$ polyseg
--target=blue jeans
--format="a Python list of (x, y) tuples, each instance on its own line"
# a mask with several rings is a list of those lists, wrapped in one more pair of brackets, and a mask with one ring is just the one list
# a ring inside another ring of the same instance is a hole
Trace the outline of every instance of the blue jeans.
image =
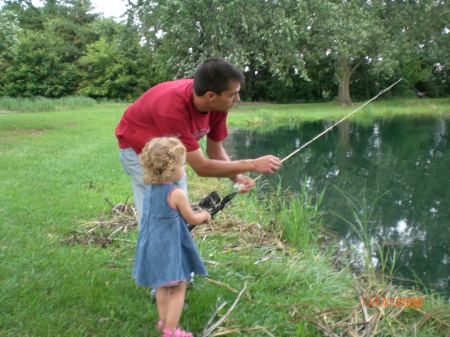
[[(138, 226), (140, 226), (142, 213), (143, 209), (143, 201), (145, 193), (147, 188), (151, 188), (151, 185), (147, 184), (143, 181), (143, 171), (141, 166), (139, 160), (138, 156), (132, 148), (128, 148), (124, 149), (120, 149), (120, 161), (126, 173), (130, 175), (132, 180), (132, 185), (134, 197), (135, 204), (138, 217)], [(182, 179), (178, 182), (176, 184), (185, 191), (188, 196), (187, 189), (186, 175), (184, 175)]]

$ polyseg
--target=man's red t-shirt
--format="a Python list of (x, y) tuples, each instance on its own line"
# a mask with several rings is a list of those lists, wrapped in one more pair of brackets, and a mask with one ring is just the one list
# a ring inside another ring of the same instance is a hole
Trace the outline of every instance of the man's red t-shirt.
[(142, 149), (149, 140), (156, 137), (173, 136), (179, 138), (185, 146), (188, 152), (194, 151), (199, 148), (198, 140), (206, 135), (214, 141), (220, 142), (228, 136), (226, 125), (227, 113), (212, 111), (201, 114), (193, 104), (193, 78), (166, 82), (154, 86), (145, 93), (125, 111), (115, 131), (120, 148), (132, 148), (137, 154), (141, 153)]

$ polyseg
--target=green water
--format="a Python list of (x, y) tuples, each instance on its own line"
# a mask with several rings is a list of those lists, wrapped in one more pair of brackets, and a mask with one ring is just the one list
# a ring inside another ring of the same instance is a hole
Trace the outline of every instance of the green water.
[[(354, 247), (362, 246), (348, 225), (330, 212), (334, 211), (352, 220), (351, 210), (338, 188), (361, 200), (365, 199), (371, 204), (377, 196), (387, 193), (374, 205), (370, 219), (371, 233), (387, 248), (401, 253), (397, 266), (396, 278), (419, 280), (439, 292), (450, 295), (450, 147), (449, 137), (450, 120), (425, 117), (411, 117), (407, 116), (384, 120), (376, 120), (369, 125), (359, 125), (346, 120), (285, 161), (277, 174), (263, 176), (277, 184), (281, 175), (283, 187), (298, 190), (305, 181), (311, 191), (321, 191), (326, 188), (323, 206), (326, 213), (326, 224)], [(316, 122), (304, 124), (300, 127), (283, 127), (271, 132), (262, 133), (233, 130), (224, 144), (229, 154), (235, 159), (250, 158), (271, 154), (284, 158), (301, 146), (331, 126), (332, 123)]]

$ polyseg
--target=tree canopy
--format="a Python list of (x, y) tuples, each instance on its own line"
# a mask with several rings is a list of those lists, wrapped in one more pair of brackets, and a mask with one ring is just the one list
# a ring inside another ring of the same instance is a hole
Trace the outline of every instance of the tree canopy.
[(119, 22), (95, 12), (90, 0), (43, 0), (41, 8), (26, 0), (6, 0), (0, 12), (0, 95), (18, 97), (83, 95), (95, 98), (119, 99), (132, 101), (150, 87), (162, 81), (191, 76), (198, 63), (211, 56), (220, 55), (235, 63), (244, 71), (247, 80), (240, 97), (249, 101), (291, 102), (337, 100), (342, 104), (352, 104), (353, 99), (362, 100), (367, 99), (401, 77), (409, 80), (391, 93), (400, 96), (413, 95), (420, 91), (431, 97), (441, 97), (450, 95), (450, 85), (448, 81), (450, 45), (450, 7), (446, 0), (419, 1), (415, 0), (225, 0), (128, 0), (123, 20)]

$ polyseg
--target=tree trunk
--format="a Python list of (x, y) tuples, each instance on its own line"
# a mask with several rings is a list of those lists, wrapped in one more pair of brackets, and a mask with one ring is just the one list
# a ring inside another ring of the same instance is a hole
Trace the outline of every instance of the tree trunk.
[(350, 147), (350, 138), (349, 134), (350, 126), (350, 121), (351, 120), (347, 119), (343, 121), (338, 125), (338, 132), (339, 136), (338, 143), (338, 148), (343, 150), (343, 152), (347, 152)]
[(245, 87), (247, 94), (248, 92), (249, 100), (252, 101), (254, 100), (253, 86), (254, 78), (254, 69), (251, 68), (253, 67), (250, 67), (250, 71), (248, 73), (248, 78), (245, 83), (246, 89)]
[(339, 85), (338, 92), (338, 96), (337, 101), (343, 106), (349, 106), (353, 105), (350, 95), (350, 79), (352, 71), (348, 62), (346, 58), (341, 57), (339, 62), (339, 66), (340, 70), (338, 73), (339, 79), (338, 77)]

